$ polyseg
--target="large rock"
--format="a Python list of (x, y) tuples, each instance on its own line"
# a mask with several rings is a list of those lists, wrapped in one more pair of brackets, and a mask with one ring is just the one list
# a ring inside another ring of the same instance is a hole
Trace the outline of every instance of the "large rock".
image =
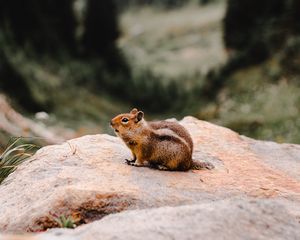
[[(75, 231), (65, 230), (58, 230), (39, 236), (41, 240), (55, 239), (54, 236), (59, 240), (74, 240), (87, 239), (92, 240), (100, 234), (99, 239), (108, 240), (125, 239), (138, 240), (142, 239), (146, 240), (157, 239), (208, 239), (206, 240), (224, 239), (299, 239), (300, 235), (299, 222), (292, 209), (288, 209), (284, 206), (287, 204), (280, 201), (268, 200), (249, 200), (227, 199), (214, 202), (201, 204), (175, 207), (164, 207), (156, 209), (140, 210), (130, 211), (111, 215), (93, 223), (79, 227)], [(299, 205), (297, 209), (299, 214), (300, 209)]]
[[(57, 226), (54, 217), (62, 215), (71, 216), (80, 224), (92, 222), (112, 213), (128, 210), (154, 208), (167, 206), (176, 208), (163, 208), (156, 210), (142, 211), (141, 221), (145, 222), (150, 215), (161, 219), (161, 223), (170, 220), (164, 229), (180, 222), (180, 211), (184, 212), (183, 226), (187, 226), (193, 221), (193, 229), (199, 229), (212, 210), (213, 213), (204, 229), (216, 230), (223, 229), (226, 233), (228, 227), (243, 216), (243, 212), (248, 212), (253, 234), (264, 228), (255, 221), (267, 222), (274, 216), (275, 220), (270, 221), (270, 234), (277, 235), (275, 229), (283, 219), (292, 221), (287, 229), (294, 237), (300, 227), (299, 223), (300, 209), (300, 177), (300, 146), (289, 144), (278, 144), (253, 140), (239, 135), (231, 130), (189, 117), (180, 122), (191, 132), (195, 144), (194, 159), (198, 161), (208, 161), (216, 166), (213, 170), (195, 170), (187, 172), (172, 172), (160, 171), (147, 168), (137, 168), (124, 164), (124, 159), (130, 157), (130, 152), (118, 138), (107, 135), (87, 136), (71, 140), (61, 145), (55, 145), (42, 148), (28, 161), (23, 164), (12, 174), (8, 177), (0, 187), (0, 231), (7, 232), (37, 231)], [(119, 231), (117, 227), (107, 227), (111, 218), (117, 225), (123, 223), (118, 216), (129, 218), (127, 225), (131, 225), (130, 220), (133, 213), (139, 216), (139, 212), (129, 213), (122, 215), (114, 215), (77, 229), (85, 229), (89, 227), (94, 231), (99, 228), (98, 234), (105, 228), (116, 232), (108, 236), (119, 236), (126, 230), (125, 226)], [(242, 198), (246, 210), (236, 212), (240, 204), (231, 198)], [(151, 232), (156, 225), (148, 225), (139, 233)], [(200, 215), (203, 210), (205, 214), (194, 221), (191, 212)], [(274, 211), (270, 216), (264, 216), (264, 208)], [(225, 214), (230, 215), (231, 211), (235, 214), (227, 222)], [(199, 205), (179, 208), (175, 206), (197, 204)], [(171, 209), (178, 213), (178, 219), (171, 214)], [(191, 230), (186, 230), (187, 234), (186, 239), (195, 237), (187, 233)], [(206, 230), (199, 230), (196, 234), (205, 234)], [(136, 231), (133, 224), (129, 229), (135, 233)], [(276, 199), (269, 203), (266, 198)], [(255, 204), (249, 199), (257, 199)], [(255, 205), (260, 208), (254, 212)], [(233, 209), (226, 210), (231, 204)], [(164, 213), (168, 213), (164, 219)], [(216, 222), (220, 215), (220, 221)], [(286, 208), (288, 213), (284, 214)]]
[[(152, 209), (127, 211), (120, 213), (110, 215), (90, 224), (83, 225), (74, 230), (62, 229), (55, 229), (43, 234), (19, 236), (18, 238), (5, 236), (0, 239), (13, 240), (82, 240), (92, 240), (96, 239), (107, 240), (128, 239), (137, 240), (142, 239), (149, 240), (154, 239), (158, 240), (163, 239), (226, 239), (300, 239), (299, 222), (295, 213), (300, 210), (299, 205), (295, 206), (290, 202), (286, 200), (270, 200), (240, 199), (234, 198), (193, 205), (173, 207), (164, 207)], [(287, 204), (291, 207), (286, 208)]]

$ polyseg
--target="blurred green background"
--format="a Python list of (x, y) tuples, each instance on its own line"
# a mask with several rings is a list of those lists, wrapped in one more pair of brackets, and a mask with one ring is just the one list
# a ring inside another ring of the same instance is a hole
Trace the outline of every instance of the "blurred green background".
[(142, 109), (146, 114), (146, 119), (179, 118), (189, 115), (227, 127), (247, 136), (259, 139), (283, 142), (300, 143), (300, 20), (300, 0), (226, 0), (114, 0), (0, 0), (0, 146), (4, 146), (12, 136), (23, 136), (41, 144), (54, 143), (86, 134), (105, 133), (112, 133), (108, 125), (109, 120), (116, 114), (130, 110), (133, 106)]

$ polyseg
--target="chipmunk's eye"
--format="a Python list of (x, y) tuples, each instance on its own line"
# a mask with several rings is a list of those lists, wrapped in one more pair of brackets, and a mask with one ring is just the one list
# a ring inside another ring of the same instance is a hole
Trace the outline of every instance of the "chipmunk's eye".
[(122, 118), (122, 120), (121, 120), (123, 123), (127, 123), (129, 121), (128, 118)]

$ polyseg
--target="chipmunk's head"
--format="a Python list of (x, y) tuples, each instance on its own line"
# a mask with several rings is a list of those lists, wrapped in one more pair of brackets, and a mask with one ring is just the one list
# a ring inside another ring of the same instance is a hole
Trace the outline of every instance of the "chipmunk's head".
[(143, 117), (144, 117), (144, 113), (141, 111), (139, 111), (135, 108), (130, 111), (130, 113), (120, 114), (113, 118), (110, 123), (111, 126), (114, 130), (116, 134), (122, 138), (126, 136), (126, 137), (130, 137), (130, 136), (132, 132), (132, 135), (137, 132), (138, 132), (139, 128), (145, 124)]

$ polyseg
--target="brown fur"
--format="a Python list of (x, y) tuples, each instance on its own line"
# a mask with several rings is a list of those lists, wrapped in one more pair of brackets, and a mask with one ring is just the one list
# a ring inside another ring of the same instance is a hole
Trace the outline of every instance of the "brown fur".
[(147, 122), (143, 117), (143, 112), (133, 109), (130, 113), (120, 114), (111, 120), (111, 125), (117, 134), (125, 143), (131, 151), (133, 155), (133, 161), (128, 161), (131, 165), (138, 166), (155, 166), (161, 169), (169, 170), (186, 171), (190, 169), (196, 169), (203, 168), (199, 165), (192, 161), (193, 143), (191, 136), (185, 128), (177, 122), (165, 121)]
[(149, 125), (154, 129), (160, 129), (167, 128), (173, 131), (180, 137), (186, 140), (189, 145), (191, 149), (192, 152), (193, 150), (193, 143), (192, 139), (190, 135), (184, 127), (176, 122), (166, 121), (155, 121), (153, 122), (149, 122)]

